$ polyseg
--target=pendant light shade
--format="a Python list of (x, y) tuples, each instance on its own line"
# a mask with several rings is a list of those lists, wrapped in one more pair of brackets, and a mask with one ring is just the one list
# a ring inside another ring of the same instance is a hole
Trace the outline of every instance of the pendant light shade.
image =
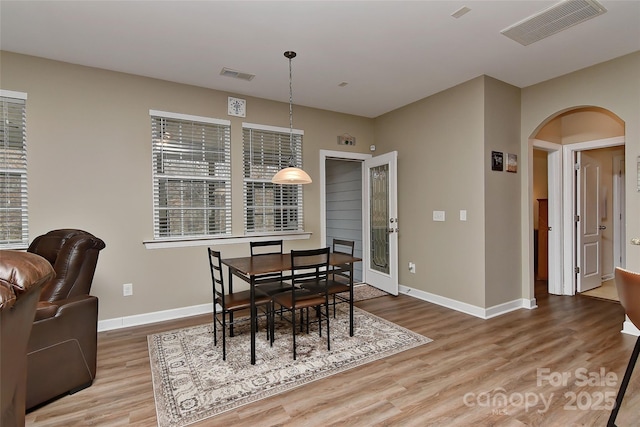
[(272, 183), (279, 184), (308, 184), (312, 182), (312, 180), (308, 174), (303, 170), (297, 167), (291, 167), (291, 166), (281, 170), (274, 175), (272, 179)]
[(290, 132), (290, 146), (291, 152), (289, 160), (289, 166), (281, 170), (274, 175), (271, 183), (284, 185), (307, 184), (311, 183), (312, 181), (309, 175), (303, 170), (295, 165), (295, 151), (293, 135), (292, 90), (292, 59), (297, 55), (296, 52), (291, 51), (285, 51), (284, 55), (289, 61), (289, 110)]

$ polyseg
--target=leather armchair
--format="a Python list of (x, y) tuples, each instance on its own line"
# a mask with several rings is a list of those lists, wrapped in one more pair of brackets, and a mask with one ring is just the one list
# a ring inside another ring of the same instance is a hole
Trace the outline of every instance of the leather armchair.
[(25, 422), (26, 378), (26, 360), (27, 346), (42, 285), (53, 277), (55, 273), (51, 265), (43, 258), (36, 255), (17, 251), (0, 250), (0, 426), (7, 427), (24, 426)]
[(102, 240), (85, 231), (69, 229), (62, 229), (49, 232), (33, 240), (27, 251), (43, 256), (52, 265), (57, 276), (44, 285), (38, 304), (28, 345), (27, 362), (27, 387), (26, 408), (30, 409), (52, 399), (68, 393), (74, 393), (91, 385), (95, 377), (96, 370), (98, 302), (97, 297), (89, 295), (97, 263), (99, 252), (106, 246)]

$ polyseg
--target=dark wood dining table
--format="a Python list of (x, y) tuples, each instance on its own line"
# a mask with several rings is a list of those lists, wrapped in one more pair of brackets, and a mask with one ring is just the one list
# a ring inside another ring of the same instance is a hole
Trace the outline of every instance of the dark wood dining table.
[[(255, 343), (257, 310), (255, 304), (255, 286), (260, 284), (259, 275), (267, 273), (286, 272), (291, 270), (291, 257), (290, 253), (285, 253), (281, 254), (270, 254), (231, 258), (222, 259), (221, 262), (228, 267), (229, 273), (229, 287), (231, 292), (233, 288), (233, 275), (250, 284), (250, 291), (251, 305), (250, 309), (251, 321), (251, 364), (255, 365)], [(346, 254), (338, 253), (330, 253), (330, 257), (329, 262), (330, 266), (340, 266), (347, 265), (350, 271), (350, 301), (353, 301), (353, 264), (363, 259)], [(350, 308), (349, 318), (350, 324), (349, 332), (352, 337), (354, 334), (353, 319), (353, 304), (349, 304)], [(291, 275), (283, 274), (283, 280), (291, 279)], [(269, 281), (273, 281), (272, 277)]]

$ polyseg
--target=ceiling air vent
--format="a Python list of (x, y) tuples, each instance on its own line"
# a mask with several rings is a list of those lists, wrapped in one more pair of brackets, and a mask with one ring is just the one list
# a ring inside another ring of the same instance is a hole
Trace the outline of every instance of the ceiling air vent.
[(565, 0), (515, 24), (501, 31), (501, 34), (525, 46), (533, 43), (580, 23), (605, 13), (606, 9), (595, 0)]
[(220, 75), (248, 81), (251, 81), (255, 76), (254, 74), (246, 73), (241, 72), (224, 67), (221, 71)]

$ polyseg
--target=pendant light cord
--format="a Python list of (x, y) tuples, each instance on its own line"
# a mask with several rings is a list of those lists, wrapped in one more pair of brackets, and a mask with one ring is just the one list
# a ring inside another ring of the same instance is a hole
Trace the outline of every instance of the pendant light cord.
[(295, 160), (295, 154), (293, 138), (293, 119), (292, 106), (293, 102), (292, 93), (292, 60), (296, 55), (296, 53), (292, 51), (285, 51), (284, 56), (288, 58), (289, 62), (289, 110), (290, 132), (290, 150), (289, 167), (296, 167)]

